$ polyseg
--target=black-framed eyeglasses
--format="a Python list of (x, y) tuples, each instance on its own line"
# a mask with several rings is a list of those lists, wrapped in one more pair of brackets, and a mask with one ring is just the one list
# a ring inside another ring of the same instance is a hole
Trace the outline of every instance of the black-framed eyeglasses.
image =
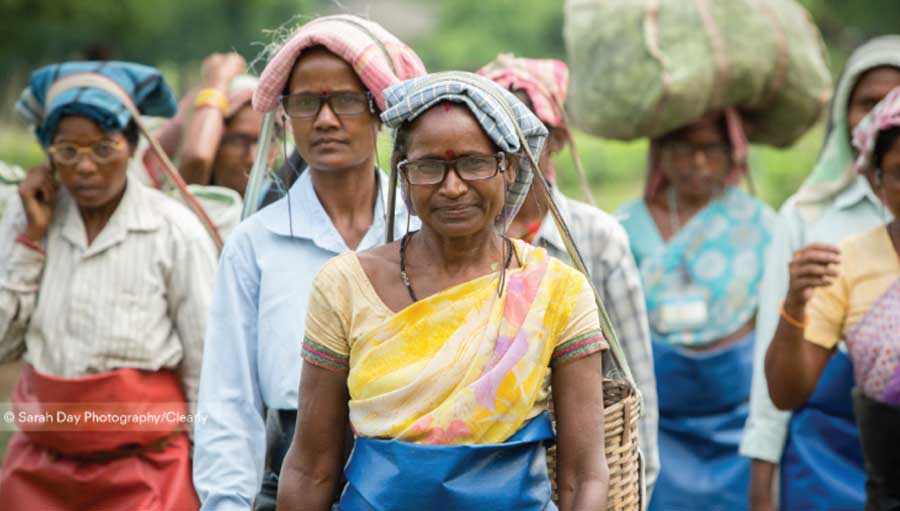
[(373, 98), (371, 92), (347, 91), (339, 91), (337, 92), (321, 94), (317, 93), (300, 93), (281, 96), (281, 103), (286, 114), (293, 118), (315, 118), (319, 113), (323, 104), (327, 103), (335, 115), (342, 116), (350, 116), (359, 115), (366, 112), (375, 113)]
[(461, 180), (466, 181), (477, 181), (489, 179), (504, 171), (504, 166), (506, 159), (504, 152), (500, 152), (494, 155), (467, 155), (450, 160), (436, 159), (402, 160), (397, 166), (411, 185), (435, 185), (443, 182), (449, 169), (453, 168)]
[(707, 161), (722, 162), (728, 161), (731, 157), (731, 147), (726, 144), (718, 143), (698, 145), (682, 142), (666, 142), (663, 147), (675, 158), (681, 160), (685, 160), (694, 159), (697, 153), (702, 153)]

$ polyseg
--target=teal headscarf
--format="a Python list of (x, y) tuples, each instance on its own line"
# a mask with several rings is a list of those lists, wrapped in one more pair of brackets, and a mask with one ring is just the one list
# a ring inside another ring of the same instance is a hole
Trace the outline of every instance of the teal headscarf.
[(76, 74), (97, 74), (115, 83), (124, 94), (128, 96), (142, 115), (165, 117), (172, 117), (176, 112), (176, 99), (159, 70), (153, 67), (126, 62), (67, 62), (43, 67), (34, 72), (16, 104), (16, 111), (25, 121), (34, 126), (36, 136), (42, 145), (47, 146), (51, 143), (61, 117), (69, 115), (85, 117), (93, 121), (104, 131), (121, 131), (127, 127), (132, 118), (132, 113), (120, 99), (102, 88), (88, 87), (73, 87), (61, 91), (52, 98), (48, 98), (48, 94), (55, 83), (61, 79)]
[(838, 82), (837, 88), (831, 104), (830, 113), (824, 144), (820, 152), (816, 165), (796, 195), (798, 207), (814, 216), (820, 205), (851, 184), (857, 178), (854, 163), (856, 157), (851, 145), (851, 136), (848, 126), (848, 104), (850, 96), (860, 77), (865, 73), (875, 68), (888, 66), (900, 68), (900, 36), (890, 35), (876, 38), (859, 47), (850, 57)]

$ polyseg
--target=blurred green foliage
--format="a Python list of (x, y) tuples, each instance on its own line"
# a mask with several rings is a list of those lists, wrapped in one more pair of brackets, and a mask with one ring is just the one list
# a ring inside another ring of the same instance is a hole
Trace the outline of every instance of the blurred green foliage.
[[(104, 52), (114, 58), (141, 61), (161, 66), (171, 82), (182, 92), (198, 77), (200, 60), (209, 52), (235, 50), (252, 60), (272, 36), (263, 30), (275, 28), (298, 16), (313, 16), (345, 9), (363, 14), (378, 1), (328, 0), (189, 0), (0, 0), (0, 76), (7, 77), (0, 84), (0, 159), (28, 167), (44, 159), (32, 136), (12, 123), (12, 103), (31, 69), (47, 63), (84, 57), (85, 51)], [(433, 19), (426, 30), (408, 39), (430, 69), (476, 69), (503, 51), (524, 56), (566, 58), (562, 38), (563, 0), (410, 0), (406, 3), (429, 13)], [(871, 36), (895, 31), (900, 24), (899, 0), (800, 0), (810, 11), (828, 43), (832, 70), (837, 72), (851, 49)], [(577, 133), (578, 146), (600, 207), (611, 210), (640, 193), (645, 172), (646, 141), (625, 143), (602, 140)], [(759, 194), (776, 207), (794, 191), (815, 161), (823, 131), (818, 127), (787, 151), (756, 147), (751, 152), (753, 179)], [(581, 196), (568, 153), (556, 157), (556, 167), (562, 189), (576, 197)], [(400, 30), (402, 12), (381, 10), (376, 20)], [(393, 0), (377, 6), (390, 5), (402, 10), (403, 0)], [(382, 144), (382, 160), (389, 151), (387, 142)]]

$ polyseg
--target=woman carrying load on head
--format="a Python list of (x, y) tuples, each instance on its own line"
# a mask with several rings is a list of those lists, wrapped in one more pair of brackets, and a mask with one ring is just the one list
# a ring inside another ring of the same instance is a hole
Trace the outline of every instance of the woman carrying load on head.
[(710, 113), (693, 123), (650, 141), (649, 171), (644, 198), (625, 205), (620, 215), (643, 279), (652, 336), (659, 405), (659, 444), (661, 468), (650, 504), (650, 509), (746, 509), (750, 463), (738, 455), (738, 444), (747, 414), (752, 372), (754, 336), (753, 322), (757, 306), (756, 289), (762, 276), (764, 254), (770, 238), (773, 214), (766, 205), (737, 187), (746, 170), (745, 160), (747, 144), (740, 118), (734, 110)]
[[(789, 279), (788, 268), (792, 259), (806, 247), (821, 244), (832, 246), (852, 235), (884, 224), (884, 209), (869, 181), (853, 169), (854, 151), (851, 145), (851, 132), (873, 107), (900, 83), (900, 36), (883, 36), (866, 43), (851, 55), (841, 75), (831, 105), (827, 134), (817, 162), (806, 182), (782, 207), (778, 216), (761, 286), (751, 408), (741, 446), (741, 454), (753, 459), (751, 498), (754, 506), (762, 510), (783, 509), (861, 509), (864, 505), (864, 468), (852, 406), (853, 369), (842, 342), (829, 362), (815, 392), (803, 406), (790, 413), (777, 410), (770, 399), (764, 369), (765, 354), (779, 321), (781, 304), (787, 295)], [(780, 464), (780, 503), (773, 498), (775, 468)]]
[(781, 318), (766, 357), (766, 372), (770, 396), (777, 407), (787, 410), (801, 406), (815, 391), (818, 381), (841, 339), (845, 339), (855, 375), (854, 406), (867, 473), (866, 492), (866, 510), (875, 511), (900, 510), (900, 449), (896, 437), (900, 427), (900, 256), (900, 178), (900, 90), (898, 86), (855, 128), (853, 143), (859, 153), (856, 168), (869, 182), (884, 206), (887, 225), (863, 229), (839, 244), (839, 249), (819, 245), (801, 250), (791, 263), (789, 291), (782, 307)]
[[(278, 50), (261, 75), (252, 103), (257, 111), (274, 113), (289, 122), (296, 147), (308, 166), (284, 197), (243, 221), (230, 236), (222, 253), (206, 342), (198, 408), (210, 419), (196, 428), (194, 480), (205, 509), (273, 509), (282, 460), (293, 435), (302, 362), (300, 344), (309, 296), (316, 271), (332, 257), (352, 249), (363, 250), (384, 243), (387, 225), (388, 180), (377, 167), (376, 146), (385, 87), (425, 73), (424, 66), (412, 50), (378, 24), (354, 16), (342, 15), (316, 18), (298, 28)], [(394, 225), (405, 225), (408, 216), (403, 208), (397, 208)], [(273, 421), (267, 450), (266, 409)]]
[(401, 240), (372, 250), (345, 254), (325, 264), (314, 281), (306, 326), (300, 408), (295, 437), (282, 471), (279, 503), (281, 507), (326, 509), (339, 490), (344, 426), (349, 422), (357, 438), (345, 472), (348, 482), (339, 495), (338, 509), (553, 509), (543, 444), (553, 436), (547, 410), (551, 379), (558, 427), (560, 508), (565, 509), (605, 509), (608, 473), (603, 446), (603, 413), (600, 351), (606, 349), (592, 289), (584, 276), (535, 247), (503, 235), (528, 191), (534, 169), (522, 157), (519, 129), (533, 154), (539, 154), (547, 133), (542, 123), (508, 91), (475, 74), (454, 72), (427, 76), (389, 88), (383, 121), (396, 129), (392, 164), (401, 176), (404, 200), (423, 223), (420, 231), (408, 232)]
[[(157, 69), (125, 62), (71, 62), (44, 67), (35, 72), (16, 107), (35, 125), (36, 136), (48, 153), (49, 165), (32, 168), (19, 188), (19, 200), (10, 205), (0, 230), (0, 239), (15, 240), (0, 267), (0, 361), (25, 358), (14, 399), (19, 428), (8, 448), (0, 479), (0, 502), (16, 504), (18, 509), (195, 509), (200, 505), (191, 482), (191, 460), (185, 418), (196, 398), (207, 310), (211, 297), (216, 250), (197, 218), (188, 209), (126, 174), (138, 141), (135, 115), (171, 116), (175, 111), (174, 97)], [(29, 422), (28, 418), (49, 413), (82, 419), (78, 422)], [(159, 419), (150, 423), (108, 421), (103, 418), (141, 416)]]
[[(178, 114), (162, 126), (157, 133), (160, 143), (178, 166), (178, 170), (191, 191), (206, 210), (222, 237), (226, 238), (241, 220), (244, 196), (259, 141), (263, 115), (252, 108), (251, 101), (258, 82), (257, 78), (244, 74), (247, 64), (238, 53), (213, 53), (203, 60), (201, 86), (180, 101)], [(159, 159), (149, 150), (143, 157), (137, 173), (146, 182), (157, 188), (163, 187), (166, 179)], [(273, 163), (278, 151), (277, 145), (271, 144), (268, 163)]]
[[(564, 108), (568, 87), (568, 66), (557, 60), (515, 58), (511, 55), (501, 55), (477, 72), (493, 80), (514, 94), (542, 121), (548, 131), (548, 137), (538, 163), (552, 188), (551, 193), (560, 209), (585, 262), (595, 286), (609, 310), (611, 321), (620, 337), (629, 365), (641, 392), (643, 406), (640, 421), (640, 450), (643, 456), (647, 493), (651, 494), (658, 469), (656, 385), (644, 297), (639, 273), (630, 250), (627, 234), (615, 218), (597, 208), (564, 196), (557, 186), (552, 157), (561, 151), (571, 139)], [(552, 256), (566, 262), (570, 261), (561, 236), (543, 200), (533, 184), (508, 232), (512, 236), (544, 248)]]

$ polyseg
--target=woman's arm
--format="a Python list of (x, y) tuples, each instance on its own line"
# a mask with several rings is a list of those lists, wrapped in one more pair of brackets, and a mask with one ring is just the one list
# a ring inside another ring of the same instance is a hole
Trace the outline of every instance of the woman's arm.
[(777, 465), (760, 459), (752, 459), (751, 463), (750, 496), (751, 511), (775, 511), (776, 507), (773, 492), (773, 488), (775, 469)]
[(561, 511), (588, 510), (606, 510), (609, 475), (609, 471), (605, 455), (604, 432), (604, 415), (602, 393), (602, 371), (601, 352), (561, 364), (553, 368), (552, 379), (553, 398), (557, 423), (558, 451), (558, 485)]
[(766, 376), (770, 397), (777, 408), (784, 410), (794, 409), (805, 403), (813, 392), (821, 375), (833, 351), (803, 339), (806, 317), (806, 306), (816, 288), (828, 286), (839, 275), (833, 266), (840, 263), (838, 248), (828, 245), (814, 244), (798, 251), (790, 264), (790, 282), (788, 292), (783, 304), (783, 312), (771, 344), (766, 352), (765, 365)]
[(51, 170), (46, 166), (39, 166), (29, 170), (19, 189), (18, 200), (14, 199), (8, 204), (0, 228), (0, 235), (5, 241), (14, 240), (9, 246), (9, 252), (0, 255), (6, 259), (0, 264), (0, 341), (0, 362), (16, 361), (25, 350), (24, 335), (37, 303), (37, 296), (46, 259), (43, 244), (54, 215), (58, 186), (52, 176)]
[[(205, 108), (197, 109), (191, 104), (193, 111), (188, 117), (182, 136), (178, 161), (179, 171), (187, 183), (206, 185), (210, 183), (213, 166), (225, 128), (224, 113), (215, 108)], [(203, 89), (215, 89), (226, 97), (230, 81), (246, 69), (244, 59), (235, 53), (209, 55), (203, 62)]]
[(348, 422), (348, 393), (346, 385), (346, 373), (324, 369), (304, 361), (301, 378), (296, 429), (292, 443), (285, 457), (279, 479), (278, 498), (278, 509), (291, 510), (297, 509), (326, 511), (330, 509), (337, 491), (343, 460), (343, 445)]

